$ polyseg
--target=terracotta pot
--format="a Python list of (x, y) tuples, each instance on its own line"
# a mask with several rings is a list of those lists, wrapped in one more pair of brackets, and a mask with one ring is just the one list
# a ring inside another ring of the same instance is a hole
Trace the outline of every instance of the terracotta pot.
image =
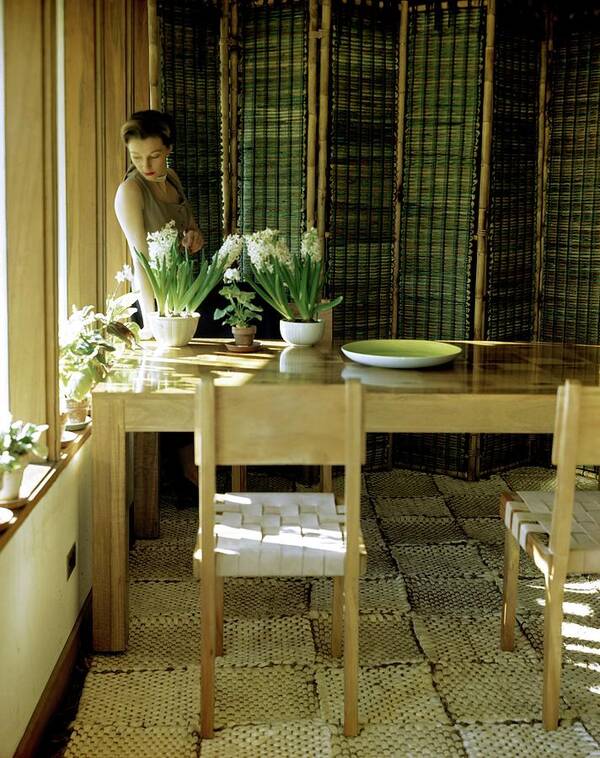
[(165, 346), (171, 347), (175, 347), (187, 345), (194, 336), (198, 322), (200, 317), (200, 313), (191, 313), (185, 316), (161, 316), (155, 312), (150, 315), (149, 321), (151, 331), (156, 341)]
[(78, 401), (68, 397), (65, 401), (66, 421), (67, 424), (81, 424), (85, 423), (89, 413), (90, 401), (88, 396), (83, 399)]
[(324, 334), (325, 322), (321, 319), (314, 322), (298, 322), (283, 320), (280, 320), (280, 332), (283, 340), (290, 345), (298, 347), (303, 347), (315, 345), (320, 341)]
[(246, 327), (232, 327), (232, 332), (234, 339), (234, 345), (246, 347), (252, 346), (256, 332), (256, 325)]

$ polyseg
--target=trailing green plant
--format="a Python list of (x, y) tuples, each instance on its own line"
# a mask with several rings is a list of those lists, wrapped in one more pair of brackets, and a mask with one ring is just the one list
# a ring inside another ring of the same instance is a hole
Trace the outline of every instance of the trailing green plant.
[(225, 285), (218, 293), (229, 302), (225, 307), (214, 309), (214, 320), (221, 320), (232, 327), (247, 328), (252, 320), (262, 320), (262, 307), (252, 302), (255, 297), (255, 293), (248, 290), (242, 290), (237, 283), (241, 280), (239, 269), (230, 268), (225, 271), (223, 278)]
[(303, 236), (299, 252), (292, 253), (280, 236), (278, 230), (266, 229), (244, 237), (250, 261), (251, 276), (249, 281), (258, 294), (287, 320), (309, 322), (318, 320), (320, 314), (338, 305), (343, 299), (341, 295), (328, 302), (321, 302), (324, 280), (324, 274), (321, 245), (315, 228), (307, 231)]
[(219, 250), (211, 259), (201, 256), (198, 264), (195, 257), (190, 257), (186, 248), (182, 247), (179, 235), (174, 221), (170, 221), (165, 227), (147, 235), (148, 247), (148, 257), (138, 250), (134, 250), (136, 258), (147, 277), (153, 292), (158, 312), (160, 316), (183, 316), (195, 312), (221, 279), (225, 271), (238, 257), (242, 248), (242, 239), (236, 235), (228, 236)]
[(0, 422), (0, 472), (7, 472), (19, 469), (26, 466), (31, 456), (47, 457), (47, 447), (39, 440), (42, 434), (49, 426), (45, 424), (40, 425), (20, 420), (13, 420), (10, 414)]

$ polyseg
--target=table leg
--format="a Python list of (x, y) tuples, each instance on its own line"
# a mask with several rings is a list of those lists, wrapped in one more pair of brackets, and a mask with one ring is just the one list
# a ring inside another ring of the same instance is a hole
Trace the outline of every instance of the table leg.
[(123, 400), (99, 393), (93, 397), (92, 476), (93, 570), (93, 646), (96, 651), (121, 651), (126, 649), (128, 634), (128, 515), (125, 501), (126, 495), (126, 450)]
[(158, 488), (159, 484), (159, 434), (152, 432), (135, 433), (134, 438), (134, 533), (135, 537), (143, 539), (154, 539), (160, 536)]

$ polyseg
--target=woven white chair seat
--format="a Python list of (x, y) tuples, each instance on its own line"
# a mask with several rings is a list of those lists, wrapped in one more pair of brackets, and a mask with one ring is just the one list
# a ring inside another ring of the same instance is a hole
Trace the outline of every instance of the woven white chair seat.
[[(345, 539), (345, 505), (336, 505), (334, 494), (330, 493), (236, 493), (215, 495), (215, 539), (216, 571), (218, 576), (340, 576), (344, 575)], [(196, 564), (201, 558), (201, 535), (199, 531), (195, 554)], [(361, 555), (365, 552), (361, 535)]]
[[(572, 555), (569, 562), (569, 570), (592, 570), (592, 565), (597, 565), (600, 571), (600, 491), (577, 491), (574, 500), (570, 548)], [(507, 502), (505, 512), (505, 524), (523, 549), (527, 551), (527, 539), (530, 534), (541, 534), (550, 535), (554, 500), (554, 493), (547, 491), (518, 491), (517, 493), (521, 499)], [(582, 553), (585, 553), (585, 567), (581, 565)]]

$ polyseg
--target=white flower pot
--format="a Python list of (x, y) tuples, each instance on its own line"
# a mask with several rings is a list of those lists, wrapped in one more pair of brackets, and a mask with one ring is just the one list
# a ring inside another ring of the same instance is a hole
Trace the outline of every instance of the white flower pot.
[(10, 471), (4, 471), (0, 480), (0, 502), (6, 502), (19, 499), (19, 493), (22, 481), (24, 471), (24, 467)]
[(150, 328), (155, 339), (162, 345), (171, 347), (187, 345), (194, 336), (195, 332), (200, 316), (198, 313), (192, 313), (185, 316), (162, 316), (155, 312), (149, 315)]
[(314, 345), (320, 341), (323, 336), (325, 325), (322, 319), (315, 322), (298, 322), (283, 320), (280, 320), (280, 332), (283, 340), (290, 345), (297, 347), (304, 347)]

